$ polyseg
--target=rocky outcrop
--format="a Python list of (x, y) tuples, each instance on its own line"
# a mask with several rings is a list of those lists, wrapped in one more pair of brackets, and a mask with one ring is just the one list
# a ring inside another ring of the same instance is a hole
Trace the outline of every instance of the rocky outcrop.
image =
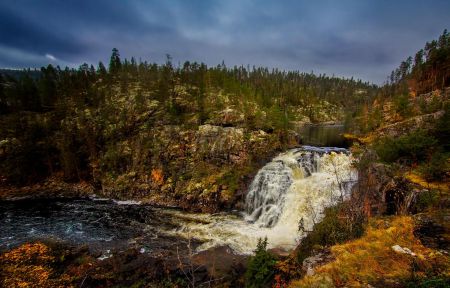
[(245, 123), (245, 115), (241, 112), (235, 109), (229, 107), (225, 109), (220, 111), (213, 112), (210, 119), (206, 122), (208, 124), (227, 127), (234, 126), (243, 126)]
[(397, 137), (403, 135), (407, 134), (415, 130), (419, 129), (423, 129), (432, 130), (435, 124), (437, 119), (441, 118), (445, 112), (443, 109), (434, 113), (423, 115), (418, 116), (410, 118), (404, 121), (398, 122), (379, 128), (374, 134), (381, 136)]
[(219, 162), (228, 162), (238, 164), (246, 160), (247, 155), (244, 140), (244, 128), (214, 126), (208, 124), (206, 125), (199, 126), (198, 131), (196, 134), (196, 139), (195, 152), (200, 153), (202, 157), (212, 159), (214, 159)]
[[(278, 134), (238, 127), (226, 127), (218, 125), (206, 124), (191, 128), (179, 125), (163, 125), (134, 137), (129, 137), (111, 146), (102, 154), (98, 165), (92, 165), (94, 185), (83, 182), (67, 183), (63, 181), (63, 175), (55, 175), (45, 182), (25, 187), (1, 187), (0, 198), (67, 197), (83, 197), (95, 193), (103, 197), (115, 199), (132, 199), (163, 206), (177, 206), (193, 211), (213, 212), (223, 209), (234, 207), (239, 204), (252, 177), (263, 164), (282, 147)], [(122, 170), (121, 174), (112, 174), (110, 165), (117, 170)]]
[(69, 198), (88, 197), (94, 193), (95, 189), (92, 185), (86, 182), (70, 183), (62, 181), (60, 177), (52, 177), (44, 182), (35, 184), (30, 186), (19, 187), (9, 186), (0, 186), (0, 200), (17, 200), (25, 198)]
[(311, 276), (315, 274), (315, 269), (316, 269), (321, 266), (334, 260), (334, 258), (329, 249), (323, 249), (312, 256), (310, 256), (303, 260), (302, 265), (302, 269), (306, 272), (306, 276)]
[(195, 211), (214, 212), (221, 209), (235, 206), (242, 198), (251, 177), (281, 146), (278, 134), (265, 132), (261, 130), (250, 130), (240, 127), (226, 127), (218, 125), (206, 124), (191, 128), (179, 125), (169, 125), (161, 126), (140, 138), (125, 142), (115, 148), (122, 156), (132, 160), (123, 174), (112, 177), (107, 173), (101, 172), (99, 177), (101, 184), (103, 196), (110, 198), (129, 199), (138, 199), (148, 203), (167, 206), (176, 206)]
[(414, 201), (418, 191), (411, 189), (409, 182), (402, 177), (394, 176), (390, 167), (384, 164), (376, 162), (377, 157), (373, 151), (367, 151), (361, 158), (358, 171), (358, 182), (353, 189), (353, 200), (358, 202), (367, 216), (384, 215), (397, 215), (406, 214)]
[(369, 216), (373, 215), (382, 214), (386, 211), (385, 192), (384, 193), (385, 188), (392, 185), (392, 178), (388, 176), (387, 167), (380, 163), (376, 163), (377, 157), (373, 151), (366, 151), (362, 156), (360, 160), (360, 167), (358, 167), (358, 181), (353, 190), (353, 194), (358, 200), (364, 208), (364, 212)]

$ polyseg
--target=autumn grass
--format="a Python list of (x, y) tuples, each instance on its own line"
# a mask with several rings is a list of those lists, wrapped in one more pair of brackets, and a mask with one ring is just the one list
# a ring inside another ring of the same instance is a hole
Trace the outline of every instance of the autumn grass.
[[(291, 282), (290, 287), (365, 287), (369, 284), (379, 287), (397, 287), (401, 284), (416, 279), (421, 279), (433, 276), (450, 277), (450, 258), (440, 252), (424, 247), (413, 233), (414, 226), (412, 217), (403, 216), (391, 218), (372, 219), (366, 232), (362, 238), (343, 244), (333, 246), (331, 250), (335, 257), (334, 261), (318, 268), (315, 275)], [(391, 248), (395, 245), (408, 248), (417, 256), (398, 253)]]
[(406, 179), (411, 182), (418, 185), (423, 188), (428, 189), (434, 189), (446, 192), (450, 192), (450, 183), (446, 182), (431, 181), (431, 182), (426, 180), (420, 175), (412, 171), (406, 173), (405, 176)]

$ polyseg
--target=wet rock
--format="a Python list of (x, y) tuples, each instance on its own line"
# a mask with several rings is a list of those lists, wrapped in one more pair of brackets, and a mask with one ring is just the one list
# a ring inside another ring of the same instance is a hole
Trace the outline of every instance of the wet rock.
[(95, 190), (93, 186), (87, 182), (67, 183), (56, 177), (48, 178), (45, 182), (35, 184), (30, 186), (20, 187), (0, 186), (0, 200), (14, 200), (27, 199), (50, 198), (64, 198), (87, 197), (93, 194)]
[(353, 193), (362, 199), (361, 202), (365, 203), (365, 212), (368, 216), (375, 215), (380, 215), (386, 212), (385, 190), (386, 188), (392, 186), (392, 178), (388, 176), (388, 171), (385, 165), (378, 163), (373, 163), (377, 158), (373, 152), (368, 151), (362, 158), (361, 163), (367, 162), (369, 166), (360, 167), (358, 173), (358, 181), (353, 189)]
[(376, 163), (377, 157), (373, 151), (367, 151), (360, 161), (360, 166), (358, 170), (358, 182), (353, 189), (354, 198), (361, 203), (367, 216), (380, 215), (399, 215), (408, 213), (416, 195), (414, 190), (410, 188), (409, 182), (402, 177), (395, 177), (391, 171), (390, 167), (381, 163)]
[(220, 246), (199, 253), (193, 256), (192, 259), (193, 263), (198, 266), (204, 267), (211, 279), (223, 279), (220, 281), (228, 280), (232, 280), (238, 278), (235, 276), (241, 276), (245, 271), (246, 264), (248, 259), (248, 256), (236, 254), (227, 246)]

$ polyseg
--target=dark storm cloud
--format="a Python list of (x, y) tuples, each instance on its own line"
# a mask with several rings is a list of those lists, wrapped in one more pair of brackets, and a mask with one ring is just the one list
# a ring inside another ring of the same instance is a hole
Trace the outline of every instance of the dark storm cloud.
[(57, 50), (67, 54), (82, 53), (87, 51), (84, 46), (75, 40), (62, 33), (56, 33), (50, 29), (37, 25), (28, 19), (12, 13), (6, 9), (2, 9), (0, 12), (0, 17), (1, 21), (0, 30), (1, 44), (10, 47), (19, 47), (27, 51), (38, 53), (44, 55), (50, 51)]
[(426, 42), (435, 38), (446, 28), (450, 28), (450, 1), (441, 0), (429, 1), (363, 1), (353, 0), (331, 1), (244, 1), (235, 0), (187, 1), (178, 0), (160, 1), (121, 1), (117, 0), (85, 1), (58, 1), (54, 0), (28, 1), (14, 1), (0, 0), (0, 66), (15, 67), (42, 66), (49, 63), (76, 66), (84, 62), (96, 63), (100, 60), (107, 61), (112, 47), (117, 47), (125, 58), (133, 56), (139, 59), (162, 62), (166, 53), (172, 54), (174, 61), (194, 60), (213, 65), (225, 61), (227, 65), (257, 65), (332, 74), (339, 76), (360, 78), (379, 83), (405, 58), (421, 48)]

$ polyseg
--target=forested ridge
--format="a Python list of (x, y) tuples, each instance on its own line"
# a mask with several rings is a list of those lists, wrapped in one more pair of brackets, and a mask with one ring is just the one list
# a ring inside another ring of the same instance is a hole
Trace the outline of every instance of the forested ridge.
[[(350, 119), (359, 112), (360, 107), (375, 97), (379, 87), (357, 80), (274, 69), (237, 66), (229, 68), (222, 64), (210, 68), (202, 63), (188, 62), (175, 67), (169, 55), (163, 65), (137, 61), (133, 58), (121, 60), (118, 49), (114, 49), (107, 69), (102, 62), (96, 67), (85, 64), (76, 69), (47, 66), (39, 70), (7, 71), (0, 76), (1, 143), (0, 148), (2, 185), (29, 185), (53, 176), (68, 182), (86, 181), (99, 189), (121, 195), (119, 191), (137, 191), (140, 198), (151, 190), (166, 189), (171, 192), (185, 190), (224, 189), (232, 196), (242, 183), (241, 176), (252, 172), (261, 160), (286, 146), (299, 144), (292, 127), (306, 123), (343, 122)], [(206, 171), (217, 172), (206, 188), (192, 188), (195, 183), (204, 181)]]
[(414, 95), (426, 93), (433, 90), (442, 89), (450, 85), (450, 33), (445, 29), (438, 39), (426, 43), (423, 49), (420, 49), (413, 57), (409, 56), (406, 60), (402, 61), (398, 68), (392, 71), (387, 83), (389, 86), (393, 86), (398, 89), (401, 89), (407, 87)]
[(398, 67), (392, 71), (386, 82), (380, 88), (376, 96), (366, 103), (362, 105), (354, 127), (360, 134), (371, 132), (387, 125), (403, 121), (412, 117), (433, 113), (445, 109), (450, 93), (450, 35), (446, 29), (437, 39), (429, 42), (413, 56), (410, 56), (400, 63)]

